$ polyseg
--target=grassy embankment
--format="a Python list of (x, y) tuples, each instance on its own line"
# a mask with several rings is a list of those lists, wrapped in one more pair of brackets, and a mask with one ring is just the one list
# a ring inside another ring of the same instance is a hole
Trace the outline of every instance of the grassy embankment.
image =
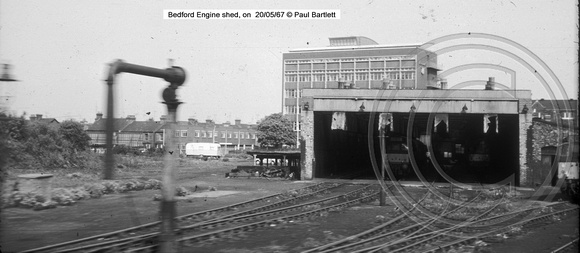
[[(164, 168), (164, 158), (160, 156), (150, 156), (118, 155), (116, 159), (116, 165), (114, 169), (114, 180), (102, 180), (103, 170), (102, 161), (91, 168), (34, 169), (7, 169), (7, 179), (3, 188), (2, 201), (2, 207), (23, 207), (39, 209), (51, 208), (57, 205), (71, 205), (80, 200), (100, 197), (105, 194), (118, 193), (148, 189), (160, 189)], [(218, 174), (222, 175), (239, 165), (251, 165), (252, 161), (242, 157), (230, 157), (226, 159), (207, 161), (189, 158), (178, 158), (174, 161), (177, 172), (177, 185), (181, 181), (201, 175), (212, 174)], [(50, 201), (37, 194), (22, 193), (18, 191), (18, 175), (35, 173), (52, 174), (52, 196)], [(178, 189), (178, 194), (186, 194), (185, 189)]]

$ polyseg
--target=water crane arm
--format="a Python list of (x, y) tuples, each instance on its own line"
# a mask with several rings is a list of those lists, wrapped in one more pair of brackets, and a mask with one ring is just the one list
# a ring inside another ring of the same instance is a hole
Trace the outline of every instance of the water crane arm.
[(185, 71), (180, 67), (173, 66), (169, 68), (163, 69), (154, 68), (127, 63), (121, 60), (117, 60), (110, 64), (110, 65), (106, 81), (108, 88), (107, 108), (106, 129), (106, 149), (105, 166), (104, 179), (113, 179), (113, 175), (114, 159), (112, 150), (113, 146), (114, 114), (113, 86), (115, 82), (116, 75), (120, 73), (130, 73), (134, 74), (161, 78), (170, 83), (170, 87), (164, 91), (164, 99), (168, 102), (175, 102), (175, 89), (183, 84), (186, 78)]
[(162, 69), (154, 68), (138, 65), (127, 63), (121, 60), (118, 60), (110, 64), (110, 66), (107, 80), (107, 84), (112, 85), (114, 84), (114, 79), (116, 74), (123, 73), (130, 73), (140, 75), (155, 77), (161, 78), (170, 83), (175, 85), (180, 86), (184, 83), (185, 79), (185, 72), (182, 68), (173, 66), (166, 69)]

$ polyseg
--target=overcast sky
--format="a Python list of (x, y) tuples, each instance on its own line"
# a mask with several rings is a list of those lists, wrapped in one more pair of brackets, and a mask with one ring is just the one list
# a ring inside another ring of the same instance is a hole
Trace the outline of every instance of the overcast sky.
[[(93, 121), (97, 112), (106, 112), (104, 79), (108, 63), (121, 59), (130, 63), (166, 69), (169, 58), (174, 59), (174, 65), (183, 67), (188, 73), (186, 83), (178, 91), (179, 99), (184, 103), (179, 107), (178, 120), (194, 117), (199, 120), (212, 119), (219, 123), (239, 119), (244, 123), (253, 123), (267, 115), (281, 111), (282, 87), (282, 54), (292, 49), (329, 46), (328, 38), (353, 35), (366, 36), (381, 44), (424, 43), (446, 35), (461, 33), (487, 33), (509, 39), (530, 50), (550, 68), (561, 83), (568, 98), (576, 98), (578, 86), (578, 17), (577, 0), (546, 0), (418, 1), (341, 0), (325, 1), (219, 1), (127, 1), (111, 0), (87, 1), (1, 0), (0, 5), (0, 63), (12, 63), (12, 74), (21, 82), (0, 84), (3, 96), (12, 96), (11, 110), (18, 114), (41, 114), (61, 120), (72, 119)], [(439, 67), (444, 70), (466, 63), (492, 63), (517, 71), (517, 89), (531, 89), (533, 98), (549, 98), (549, 89), (558, 90), (558, 84), (531, 58), (521, 51), (496, 41), (466, 40), (445, 42), (452, 45), (480, 43), (493, 44), (513, 53), (539, 70), (547, 80), (547, 88), (517, 60), (499, 54), (474, 50), (458, 50), (438, 57)], [(120, 73), (117, 83), (117, 103), (116, 116), (136, 115), (138, 120), (157, 119), (167, 110), (161, 102), (161, 91), (167, 84), (161, 79)], [(164, 9), (209, 9), (226, 10), (269, 9), (340, 10), (340, 19), (330, 20), (163, 20)], [(448, 77), (449, 84), (472, 80), (484, 80), (495, 75), (497, 81), (504, 83), (510, 80), (502, 72), (470, 70), (463, 75), (456, 74)], [(556, 92), (557, 97), (563, 97), (562, 92)]]

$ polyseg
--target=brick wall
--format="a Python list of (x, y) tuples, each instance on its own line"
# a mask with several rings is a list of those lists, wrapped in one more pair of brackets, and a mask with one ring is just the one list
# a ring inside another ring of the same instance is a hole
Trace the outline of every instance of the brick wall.
[[(549, 175), (550, 167), (542, 164), (541, 157), (541, 148), (549, 146), (557, 146), (561, 145), (563, 139), (569, 136), (570, 132), (569, 128), (547, 123), (540, 121), (533, 121), (525, 131), (526, 135), (525, 147), (524, 152), (519, 155), (525, 154), (525, 163), (520, 162), (521, 166), (521, 178), (520, 185), (532, 186), (532, 182), (537, 183), (546, 182), (550, 182), (550, 180), (542, 177)], [(521, 138), (520, 140), (520, 148), (523, 144)], [(520, 138), (523, 132), (520, 129)]]
[(314, 111), (304, 111), (302, 114), (302, 126), (300, 138), (300, 146), (302, 155), (301, 162), (301, 180), (309, 180), (313, 179), (313, 173), (315, 164), (314, 157)]

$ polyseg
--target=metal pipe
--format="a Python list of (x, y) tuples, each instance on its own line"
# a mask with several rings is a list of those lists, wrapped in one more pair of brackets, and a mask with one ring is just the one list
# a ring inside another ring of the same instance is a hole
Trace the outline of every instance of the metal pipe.
[(126, 63), (121, 60), (118, 60), (110, 64), (109, 70), (106, 82), (108, 86), (107, 104), (106, 133), (106, 150), (104, 179), (113, 179), (114, 158), (113, 153), (114, 109), (114, 102), (113, 87), (116, 75), (123, 72), (161, 78), (171, 84), (163, 91), (162, 96), (168, 109), (169, 123), (168, 135), (167, 140), (163, 141), (168, 143), (165, 147), (167, 151), (164, 158), (165, 162), (162, 193), (163, 199), (160, 212), (162, 221), (160, 237), (160, 252), (175, 252), (175, 237), (174, 233), (175, 227), (174, 219), (176, 215), (175, 192), (175, 179), (174, 160), (179, 154), (178, 150), (171, 151), (174, 147), (175, 142), (173, 138), (175, 129), (177, 108), (180, 103), (176, 97), (176, 89), (184, 83), (185, 79), (185, 72), (182, 68), (173, 66), (166, 69), (158, 69), (149, 67)]
[[(174, 220), (176, 216), (176, 202), (175, 198), (176, 190), (175, 184), (176, 172), (174, 164), (176, 159), (179, 155), (179, 149), (174, 149), (176, 144), (175, 137), (175, 127), (177, 120), (177, 109), (180, 103), (173, 97), (169, 97), (169, 101), (163, 102), (167, 105), (168, 115), (168, 128), (167, 130), (168, 134), (166, 142), (167, 143), (164, 158), (164, 172), (162, 180), (162, 194), (163, 198), (160, 209), (162, 221), (161, 220), (160, 241), (160, 252), (176, 252), (175, 237), (174, 230), (175, 232), (176, 226)], [(172, 89), (174, 88), (168, 87), (166, 89)]]

